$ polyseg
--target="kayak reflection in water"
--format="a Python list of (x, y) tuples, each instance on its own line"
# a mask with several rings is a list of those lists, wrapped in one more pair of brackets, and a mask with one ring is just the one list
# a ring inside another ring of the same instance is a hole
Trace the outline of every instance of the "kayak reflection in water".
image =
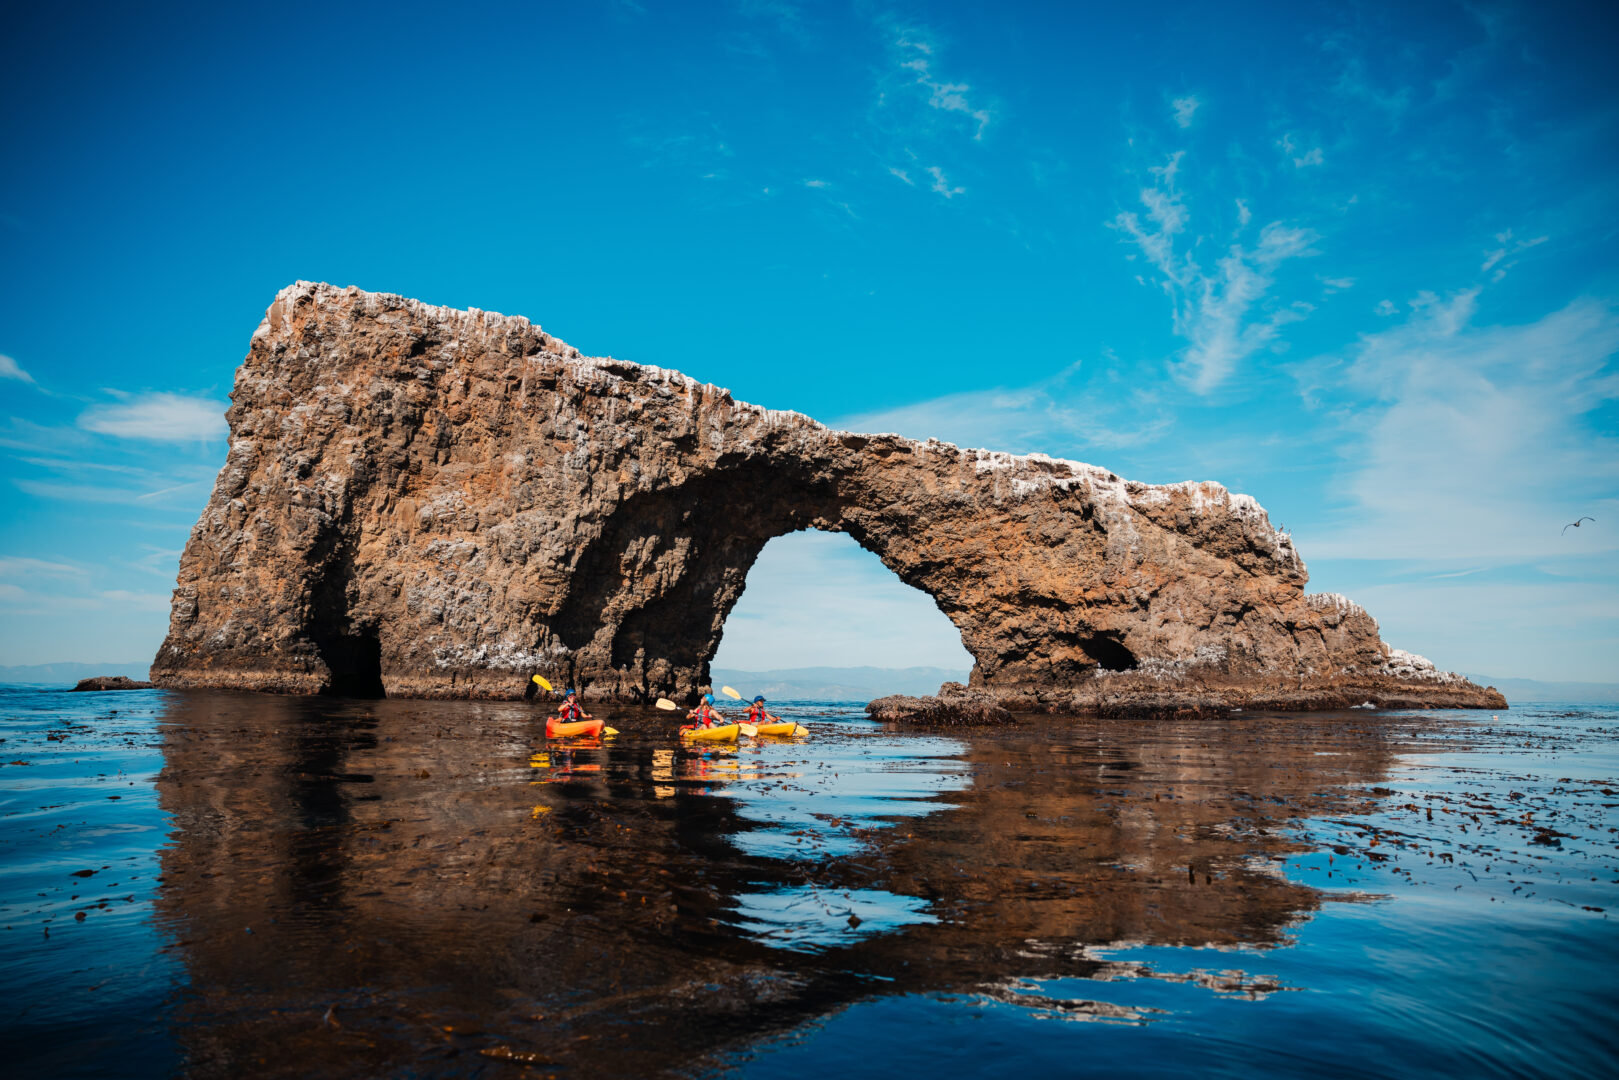
[(765, 709), (766, 699), (761, 695), (754, 698), (746, 713), (746, 723), (757, 725), (768, 723), (781, 723), (781, 718), (769, 713)]
[(565, 722), (575, 722), (580, 720), (591, 719), (591, 714), (584, 712), (577, 699), (576, 691), (570, 688), (564, 691), (564, 702), (557, 708), (557, 718)]
[(695, 726), (706, 728), (711, 728), (718, 724), (723, 725), (727, 722), (712, 708), (713, 700), (713, 694), (705, 694), (697, 707), (688, 712), (687, 719), (695, 722)]

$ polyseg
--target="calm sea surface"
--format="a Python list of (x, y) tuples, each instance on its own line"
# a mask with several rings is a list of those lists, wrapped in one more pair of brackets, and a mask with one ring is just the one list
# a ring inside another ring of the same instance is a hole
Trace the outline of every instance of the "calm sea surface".
[(8, 1076), (237, 1076), (885, 1077), (911, 1076), (1578, 1077), (1616, 1074), (1619, 1026), (1619, 711), (1589, 706), (1531, 706), (1500, 713), (1245, 715), (1218, 722), (1031, 721), (1015, 730), (932, 736), (877, 728), (851, 702), (780, 706), (814, 734), (700, 751), (679, 746), (670, 714), (597, 710), (623, 733), (604, 742), (546, 743), (537, 713), (524, 705), (321, 700), (151, 691), (87, 694), (11, 686), (0, 690), (0, 1054)]

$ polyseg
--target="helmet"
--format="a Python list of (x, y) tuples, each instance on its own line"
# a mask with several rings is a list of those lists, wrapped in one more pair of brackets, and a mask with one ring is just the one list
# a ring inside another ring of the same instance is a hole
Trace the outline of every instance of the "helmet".
[(761, 695), (757, 695), (752, 701), (756, 704), (762, 704), (767, 700)]
[(564, 697), (575, 696), (576, 692), (573, 688), (569, 688), (564, 690)]
[(713, 704), (714, 699), (712, 694), (705, 694), (702, 699), (705, 704)]

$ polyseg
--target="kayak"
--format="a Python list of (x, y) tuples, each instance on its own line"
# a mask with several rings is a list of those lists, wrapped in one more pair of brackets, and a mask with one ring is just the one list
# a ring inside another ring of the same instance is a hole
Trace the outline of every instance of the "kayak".
[(682, 738), (698, 741), (729, 742), (735, 742), (739, 736), (740, 724), (732, 724), (707, 728), (682, 728), (680, 734)]
[(604, 721), (594, 719), (572, 722), (567, 722), (552, 716), (546, 723), (546, 738), (554, 738), (585, 735), (590, 736), (600, 735), (605, 727)]
[(756, 725), (756, 734), (763, 736), (800, 736), (809, 734), (807, 729), (791, 721), (785, 721), (776, 723), (768, 723)]

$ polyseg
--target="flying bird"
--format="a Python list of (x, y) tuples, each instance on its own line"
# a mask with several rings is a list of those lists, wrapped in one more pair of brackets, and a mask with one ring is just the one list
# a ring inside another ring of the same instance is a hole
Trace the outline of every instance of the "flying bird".
[(1581, 518), (1572, 523), (1567, 524), (1563, 528), (1562, 533), (1566, 533), (1567, 528), (1572, 527), (1579, 528), (1582, 522), (1588, 520), (1593, 522), (1597, 519), (1587, 516), (1582, 516)]

